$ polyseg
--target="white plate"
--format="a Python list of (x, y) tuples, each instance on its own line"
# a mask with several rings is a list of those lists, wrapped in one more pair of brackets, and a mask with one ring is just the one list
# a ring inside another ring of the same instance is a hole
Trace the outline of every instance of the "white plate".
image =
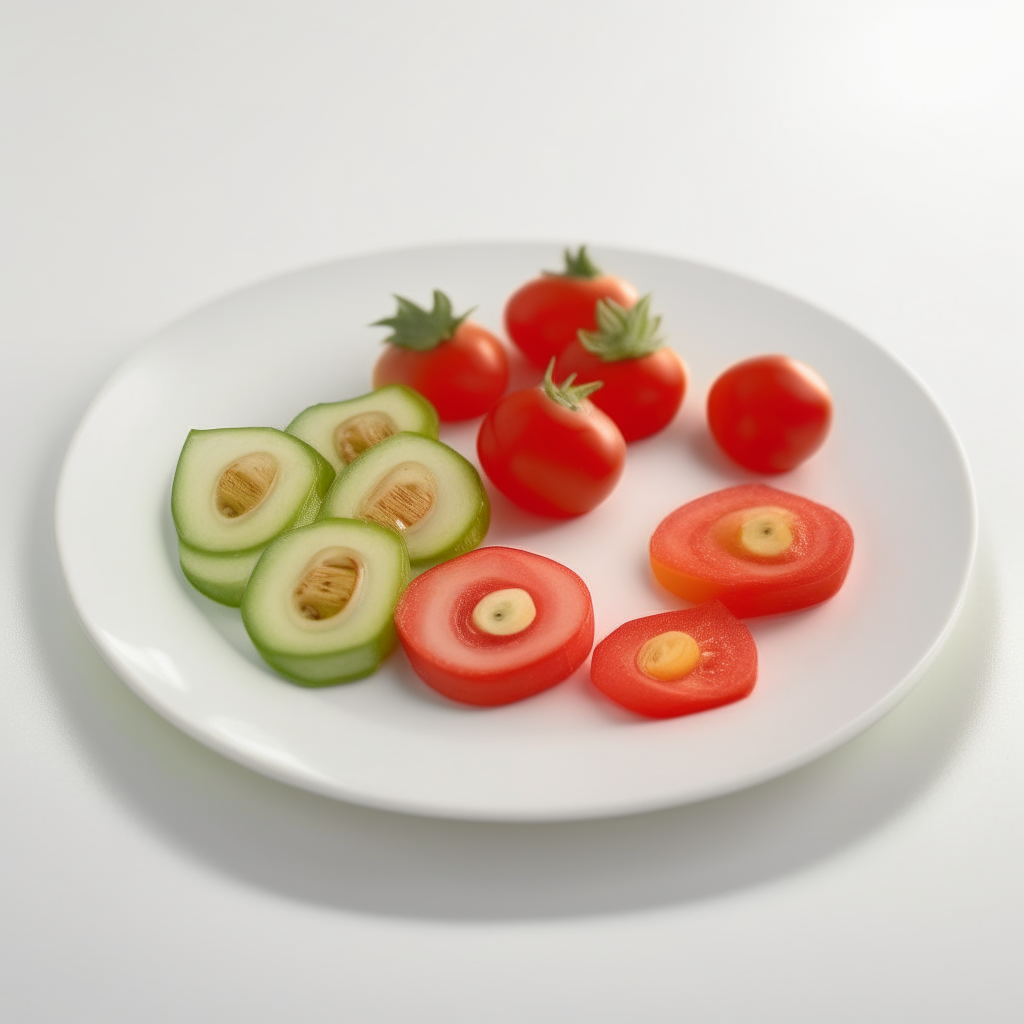
[[(833, 389), (835, 425), (824, 447), (804, 467), (769, 482), (831, 505), (852, 523), (857, 545), (848, 581), (836, 598), (814, 610), (749, 622), (759, 648), (760, 678), (751, 698), (710, 712), (663, 722), (641, 720), (613, 706), (589, 685), (586, 667), (554, 690), (512, 706), (483, 710), (451, 705), (421, 685), (399, 651), (375, 677), (325, 690), (305, 690), (275, 677), (250, 646), (237, 612), (205, 600), (186, 584), (177, 566), (168, 495), (178, 453), (189, 427), (284, 424), (305, 406), (365, 393), (382, 331), (365, 325), (391, 311), (393, 291), (425, 302), (435, 286), (447, 290), (459, 310), (476, 304), (475, 318), (499, 332), (504, 298), (542, 267), (558, 268), (561, 253), (552, 245), (474, 243), (346, 259), (258, 285), (204, 308), (158, 334), (114, 375), (89, 409), (67, 453), (55, 508), (58, 542), (68, 586), (84, 625), (114, 670), (158, 712), (203, 743), (267, 775), (316, 792), (369, 805), (444, 817), (503, 820), (551, 820), (605, 816), (675, 805), (747, 787), (806, 763), (867, 728), (906, 694), (934, 656), (959, 609), (974, 551), (976, 520), (968, 468), (951, 427), (915, 378), (858, 332), (800, 301), (738, 277), (671, 258), (612, 250), (595, 252), (598, 261), (653, 293), (667, 334), (691, 368), (690, 388), (680, 418), (660, 436), (630, 446), (625, 477), (611, 499), (575, 522), (553, 522), (522, 515), (492, 491), (493, 520), (487, 543), (516, 545), (556, 558), (580, 573), (593, 591), (598, 639), (627, 619), (683, 605), (651, 580), (646, 553), (649, 534), (665, 514), (696, 495), (754, 478), (728, 465), (710, 443), (701, 414), (707, 386), (723, 368), (748, 355), (781, 351), (814, 365)], [(443, 438), (473, 459), (476, 422), (443, 430)]]

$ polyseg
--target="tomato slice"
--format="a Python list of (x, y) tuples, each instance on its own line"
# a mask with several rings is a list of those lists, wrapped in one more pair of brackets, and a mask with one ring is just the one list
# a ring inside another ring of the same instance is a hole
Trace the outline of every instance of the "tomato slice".
[(502, 705), (534, 695), (569, 677), (583, 662), (593, 647), (594, 617), (590, 592), (581, 578), (563, 564), (527, 551), (498, 546), (480, 548), (428, 570), (409, 585), (398, 604), (394, 618), (399, 637), (414, 670), (429, 686), (452, 700), (479, 706)]
[(591, 678), (595, 686), (615, 702), (639, 714), (655, 718), (677, 717), (740, 700), (751, 692), (757, 679), (757, 650), (749, 630), (720, 601), (710, 601), (693, 608), (652, 615), (624, 623), (596, 646), (591, 663)]
[(694, 500), (671, 513), (658, 525), (650, 541), (650, 558), (654, 575), (666, 588), (686, 600), (698, 603), (717, 598), (735, 615), (747, 617), (784, 612), (814, 605), (834, 596), (844, 582), (853, 554), (853, 532), (844, 518), (833, 510), (802, 497), (759, 483), (727, 488)]

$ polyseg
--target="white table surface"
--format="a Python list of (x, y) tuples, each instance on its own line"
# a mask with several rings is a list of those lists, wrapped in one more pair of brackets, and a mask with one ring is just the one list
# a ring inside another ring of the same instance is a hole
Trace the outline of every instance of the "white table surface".
[[(0, 13), (0, 321), (3, 454), (0, 735), (0, 1019), (12, 1021), (651, 1021), (1018, 1021), (1024, 1014), (1020, 982), (1024, 783), (1022, 452), (1024, 441), (1024, 187), (1024, 7), (1018, 5), (867, 3), (114, 3), (8, 3)], [(808, 768), (741, 794), (677, 810), (614, 821), (538, 826), (455, 824), (365, 810), (290, 790), (220, 758), (165, 724), (106, 668), (74, 620), (56, 561), (51, 527), (55, 478), (71, 432), (100, 383), (151, 331), (208, 299), (270, 275), (338, 256), (436, 241), (521, 238), (627, 246), (688, 257), (764, 280), (823, 307), (872, 335), (918, 374), (954, 422), (974, 471), (981, 513), (981, 550), (965, 610), (944, 654), (909, 699), (864, 735)]]

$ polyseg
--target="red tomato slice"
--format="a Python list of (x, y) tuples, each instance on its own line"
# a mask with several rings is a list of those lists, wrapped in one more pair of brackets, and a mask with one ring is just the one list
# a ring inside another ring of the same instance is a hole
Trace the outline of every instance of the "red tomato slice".
[[(622, 625), (596, 646), (591, 663), (591, 678), (596, 687), (615, 702), (639, 714), (656, 718), (677, 717), (733, 702), (749, 695), (757, 679), (757, 650), (749, 630), (718, 601), (711, 601), (694, 608), (663, 613), (632, 620)], [(685, 633), (696, 660), (694, 667), (678, 678), (663, 678), (672, 675), (671, 668), (654, 676), (643, 666), (651, 664), (650, 643), (654, 649), (653, 661), (665, 665), (666, 659), (656, 654), (687, 649), (674, 638)]]
[[(527, 551), (503, 547), (482, 547), (432, 568), (409, 584), (394, 613), (397, 632), (414, 670), (429, 686), (452, 700), (479, 706), (495, 706), (517, 701), (547, 689), (571, 675), (585, 660), (593, 645), (594, 619), (590, 594), (581, 577), (556, 561)], [(497, 635), (479, 628), (474, 612), (491, 597), (509, 591), (528, 594), (536, 614), (529, 623), (511, 634)]]
[(817, 604), (833, 596), (844, 582), (853, 554), (853, 532), (845, 519), (833, 510), (802, 497), (760, 484), (735, 486), (703, 496), (674, 511), (659, 524), (650, 541), (650, 559), (655, 576), (668, 590), (695, 604), (717, 598), (737, 616), (746, 617), (784, 612)]

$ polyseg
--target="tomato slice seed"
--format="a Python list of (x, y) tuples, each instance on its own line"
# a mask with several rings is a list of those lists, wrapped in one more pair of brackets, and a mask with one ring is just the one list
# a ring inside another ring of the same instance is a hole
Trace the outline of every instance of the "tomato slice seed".
[(536, 607), (529, 592), (521, 588), (507, 588), (491, 592), (479, 600), (474, 608), (471, 618), (473, 625), (483, 632), (493, 636), (510, 636), (521, 632), (533, 622), (536, 616)]
[(674, 681), (682, 678), (691, 672), (699, 663), (701, 654), (699, 644), (687, 633), (676, 630), (671, 630), (652, 637), (641, 648), (638, 654), (638, 666), (647, 676), (664, 681)]
[(739, 514), (742, 520), (739, 536), (739, 544), (747, 553), (762, 557), (772, 557), (782, 554), (792, 546), (794, 539), (794, 525), (792, 515), (785, 509), (773, 507), (763, 507), (744, 510)]
[[(662, 613), (626, 622), (595, 646), (591, 666), (591, 679), (595, 686), (613, 701), (641, 715), (657, 718), (677, 717), (731, 703), (749, 695), (757, 679), (757, 651), (749, 630), (720, 601), (709, 601), (693, 608)], [(673, 653), (677, 648), (681, 656), (677, 660)], [(684, 671), (689, 658), (693, 663)]]

